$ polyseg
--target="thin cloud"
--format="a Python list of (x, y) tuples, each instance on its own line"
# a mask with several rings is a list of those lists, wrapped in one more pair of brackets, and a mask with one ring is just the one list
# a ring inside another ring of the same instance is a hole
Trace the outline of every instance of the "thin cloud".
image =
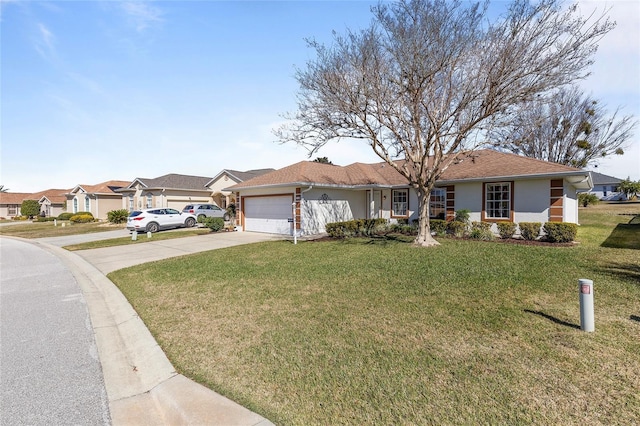
[(42, 23), (37, 23), (37, 33), (34, 44), (37, 52), (45, 59), (49, 60), (53, 59), (56, 55), (55, 42), (55, 35), (49, 29), (46, 25)]
[(138, 1), (126, 1), (118, 3), (121, 9), (126, 15), (128, 19), (135, 28), (137, 32), (141, 33), (153, 25), (163, 22), (162, 15), (162, 11), (148, 2)]

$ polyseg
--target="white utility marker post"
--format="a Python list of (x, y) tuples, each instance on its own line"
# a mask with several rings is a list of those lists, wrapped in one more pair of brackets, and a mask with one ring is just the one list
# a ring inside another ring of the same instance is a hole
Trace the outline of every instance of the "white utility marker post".
[(580, 319), (581, 329), (587, 332), (591, 332), (595, 331), (594, 310), (594, 289), (592, 280), (584, 279), (579, 279), (578, 285), (579, 289), (580, 307)]
[(132, 241), (136, 241), (137, 239), (137, 232), (138, 231), (134, 230), (131, 235), (132, 235)]

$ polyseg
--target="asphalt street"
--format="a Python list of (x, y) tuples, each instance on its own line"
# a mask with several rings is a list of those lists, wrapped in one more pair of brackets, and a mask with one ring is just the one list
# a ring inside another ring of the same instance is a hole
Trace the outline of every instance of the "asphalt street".
[(0, 425), (98, 425), (111, 423), (108, 400), (102, 370), (90, 317), (83, 294), (73, 275), (59, 258), (36, 245), (8, 238), (0, 238), (0, 324), (1, 352), (0, 375), (1, 384)]

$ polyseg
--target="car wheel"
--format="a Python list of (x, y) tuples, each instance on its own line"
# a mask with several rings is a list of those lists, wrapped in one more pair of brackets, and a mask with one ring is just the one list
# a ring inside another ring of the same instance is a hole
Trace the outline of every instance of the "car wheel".
[(198, 222), (202, 222), (205, 218), (206, 216), (203, 214), (201, 214), (197, 216), (197, 220)]
[(149, 232), (154, 233), (159, 231), (159, 226), (157, 223), (153, 222), (152, 222), (148, 224), (146, 228), (147, 232)]
[(185, 226), (189, 228), (194, 226), (196, 222), (194, 218), (187, 218), (185, 221)]

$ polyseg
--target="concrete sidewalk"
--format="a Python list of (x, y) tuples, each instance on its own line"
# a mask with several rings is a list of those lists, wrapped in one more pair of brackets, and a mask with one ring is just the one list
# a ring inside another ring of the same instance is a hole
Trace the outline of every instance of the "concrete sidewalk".
[(145, 325), (127, 300), (105, 274), (111, 271), (151, 261), (232, 246), (283, 238), (274, 235), (239, 232), (231, 232), (182, 238), (125, 246), (70, 252), (43, 241), (34, 242), (64, 260), (82, 289), (89, 311), (104, 375), (113, 425), (273, 425), (270, 421), (201, 385), (177, 373)]

